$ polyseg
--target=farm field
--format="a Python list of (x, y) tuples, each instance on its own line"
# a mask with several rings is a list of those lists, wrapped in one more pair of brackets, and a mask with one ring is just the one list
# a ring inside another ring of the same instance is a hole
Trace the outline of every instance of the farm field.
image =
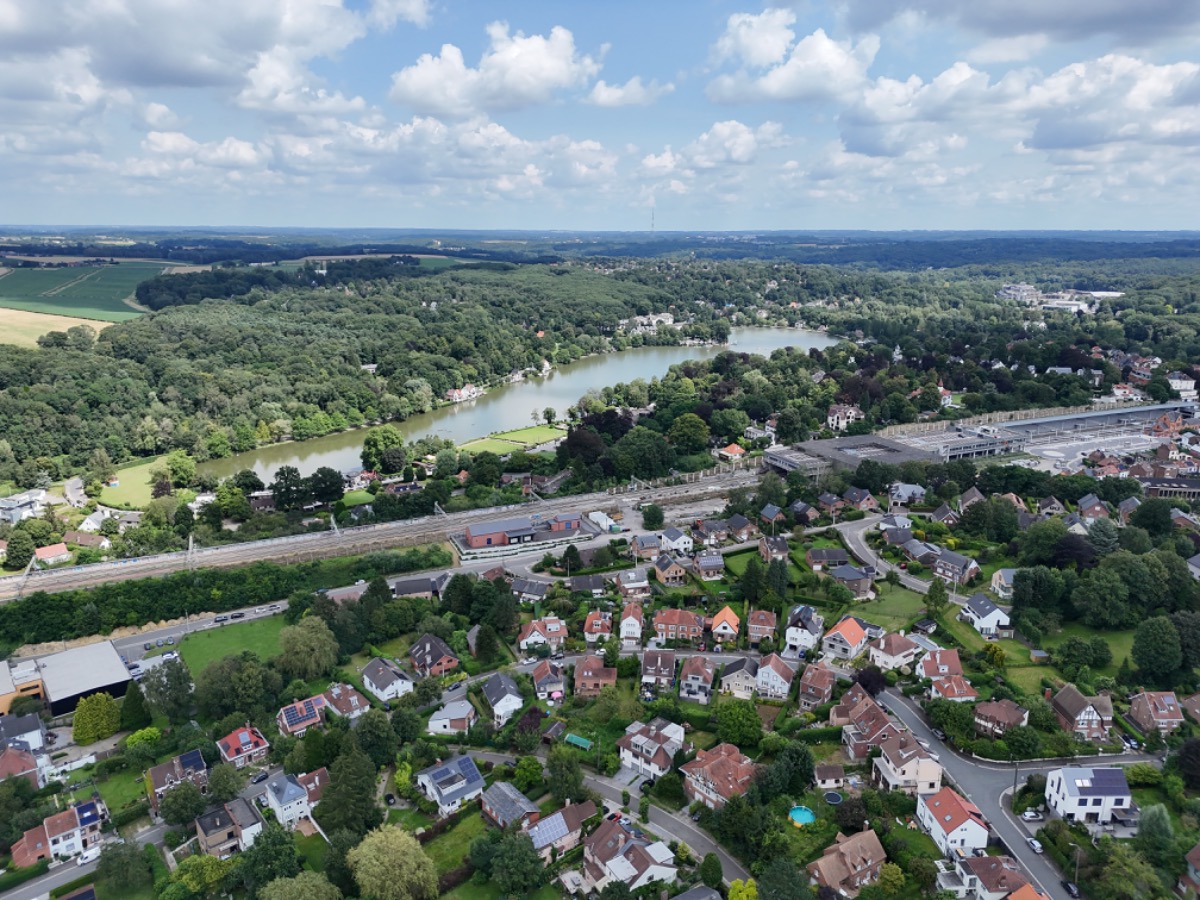
[(251, 650), (264, 660), (279, 655), (279, 633), (285, 625), (283, 615), (273, 615), (241, 623), (226, 624), (190, 634), (179, 644), (180, 655), (195, 678), (208, 665), (229, 655)]
[(0, 343), (32, 348), (37, 347), (37, 338), (52, 331), (65, 331), (78, 325), (86, 325), (99, 331), (111, 324), (93, 319), (47, 314), (20, 309), (0, 308)]
[(116, 266), (46, 269), (14, 269), (0, 276), (0, 307), (39, 313), (116, 322), (134, 318), (141, 314), (138, 310), (122, 301), (132, 296), (138, 283), (163, 272), (163, 263), (123, 263)]

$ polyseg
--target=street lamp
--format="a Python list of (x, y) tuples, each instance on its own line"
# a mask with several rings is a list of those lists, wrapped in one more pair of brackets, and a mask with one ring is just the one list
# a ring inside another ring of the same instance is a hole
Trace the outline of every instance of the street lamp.
[(1075, 869), (1074, 882), (1077, 886), (1079, 877), (1078, 873), (1079, 869), (1079, 856), (1083, 849), (1077, 844), (1073, 843), (1071, 845), (1075, 850)]

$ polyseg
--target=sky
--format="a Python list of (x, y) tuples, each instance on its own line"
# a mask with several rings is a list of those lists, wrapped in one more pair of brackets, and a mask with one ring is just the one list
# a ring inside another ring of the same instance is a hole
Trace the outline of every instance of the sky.
[(102, 226), (169, 225), (631, 230), (870, 229), (1193, 229), (1200, 204), (1200, 4), (1189, 0), (800, 0), (763, 5), (737, 0), (602, 0), (563, 2), (411, 0), (0, 0), (0, 220), (9, 224)]

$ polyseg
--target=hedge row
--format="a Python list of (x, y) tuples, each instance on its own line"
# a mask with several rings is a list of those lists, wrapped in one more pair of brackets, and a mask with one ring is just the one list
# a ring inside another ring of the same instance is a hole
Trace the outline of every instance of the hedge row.
[(110, 814), (109, 824), (115, 829), (131, 823), (150, 814), (150, 804), (148, 799), (143, 799), (134, 805)]
[(44, 874), (49, 870), (49, 860), (41, 860), (33, 866), (11, 870), (0, 876), (0, 894)]
[(87, 874), (65, 884), (51, 890), (50, 895), (51, 899), (60, 897), (86, 885), (92, 884), (95, 880), (94, 874)]
[(793, 740), (808, 744), (826, 743), (832, 741), (840, 742), (843, 729), (839, 727), (825, 727), (798, 730), (791, 736)]

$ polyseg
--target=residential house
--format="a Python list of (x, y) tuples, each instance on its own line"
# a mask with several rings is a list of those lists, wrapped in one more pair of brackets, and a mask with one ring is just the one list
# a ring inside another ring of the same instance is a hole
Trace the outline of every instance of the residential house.
[(1105, 693), (1094, 697), (1086, 697), (1072, 684), (1067, 684), (1051, 699), (1051, 706), (1059, 721), (1060, 727), (1086, 740), (1095, 741), (1105, 740), (1113, 723), (1113, 714), (1111, 697)]
[(1128, 525), (1130, 518), (1143, 501), (1136, 497), (1129, 497), (1119, 503), (1117, 508), (1119, 521), (1121, 525)]
[(482, 691), (493, 713), (495, 728), (500, 729), (524, 706), (524, 699), (515, 681), (509, 676), (503, 673), (494, 673), (483, 684)]
[(944, 699), (963, 703), (974, 702), (978, 697), (978, 693), (968, 681), (961, 675), (949, 675), (934, 680), (929, 689), (930, 697), (934, 699)]
[(1106, 504), (1093, 493), (1089, 493), (1080, 499), (1077, 505), (1077, 511), (1081, 518), (1089, 525), (1100, 518), (1110, 518), (1110, 514)]
[(584, 635), (586, 643), (590, 645), (606, 642), (612, 633), (612, 614), (606, 611), (594, 610), (589, 612), (585, 620)]
[(225, 860), (236, 852), (244, 852), (252, 847), (257, 837), (262, 831), (265, 823), (252, 802), (242, 797), (237, 798), (206, 812), (195, 820), (198, 848), (199, 852)]
[(659, 536), (653, 534), (635, 535), (632, 548), (636, 558), (642, 560), (651, 560), (656, 558), (662, 553), (661, 542)]
[(664, 553), (657, 558), (654, 564), (653, 569), (657, 581), (665, 586), (674, 587), (682, 586), (687, 581), (687, 570), (673, 557)]
[(619, 753), (621, 764), (647, 777), (657, 778), (671, 770), (676, 752), (685, 748), (685, 735), (681, 725), (656, 717), (648, 723), (634, 722), (626, 728), (625, 732), (616, 742)]
[(467, 803), (481, 796), (485, 788), (485, 782), (473, 759), (468, 756), (454, 756), (443, 762), (439, 762), (417, 773), (415, 777), (416, 784), (426, 797), (436, 803), (441, 817), (449, 816)]
[(635, 569), (625, 570), (618, 573), (616, 580), (619, 593), (625, 601), (643, 601), (649, 598), (651, 594), (651, 589), (647, 571), (640, 567)]
[(654, 882), (673, 884), (677, 876), (677, 869), (674, 863), (674, 853), (661, 841), (650, 842), (643, 833), (632, 825), (622, 825), (620, 819), (606, 819), (584, 839), (584, 875), (591, 890), (599, 892), (614, 881), (624, 882), (632, 892)]
[(835, 568), (828, 573), (832, 579), (850, 590), (856, 599), (863, 599), (870, 596), (873, 584), (872, 577), (862, 568), (846, 564)]
[(749, 643), (756, 648), (764, 638), (774, 641), (776, 635), (777, 617), (773, 611), (758, 609), (751, 612), (747, 620), (747, 628)]
[(960, 514), (975, 503), (984, 501), (986, 497), (975, 487), (971, 487), (960, 495), (957, 500), (957, 506)]
[(351, 685), (342, 683), (332, 683), (323, 695), (328, 711), (347, 719), (354, 721), (370, 710), (370, 702)]
[[(44, 769), (39, 768), (38, 760), (33, 753), (22, 746), (5, 745), (0, 747), (0, 783), (9, 778), (23, 779), (28, 782), (33, 789), (37, 790), (45, 786)], [(152, 792), (152, 803), (155, 798)], [(164, 766), (171, 765), (164, 762)], [(205, 786), (207, 781), (205, 777)]]
[(724, 557), (720, 552), (708, 550), (699, 552), (693, 559), (693, 568), (699, 578), (703, 581), (717, 581), (724, 577), (725, 567)]
[(255, 727), (247, 725), (235, 730), (225, 737), (216, 742), (223, 761), (232, 764), (238, 769), (250, 764), (259, 763), (266, 759), (271, 745)]
[(48, 546), (35, 548), (35, 557), (40, 564), (52, 566), (70, 561), (71, 557), (71, 553), (65, 543), (60, 542)]
[(919, 796), (916, 818), (945, 856), (953, 856), (957, 849), (971, 855), (974, 850), (986, 848), (988, 841), (988, 826), (980, 810), (972, 803), (949, 787), (943, 787), (935, 793)]
[(534, 604), (543, 600), (549, 592), (552, 583), (535, 579), (515, 578), (510, 585), (510, 591), (519, 603)]
[(1161, 692), (1143, 691), (1132, 698), (1128, 717), (1147, 735), (1153, 732), (1157, 732), (1164, 737), (1178, 729), (1183, 723), (1183, 713), (1174, 692)]
[(824, 492), (818, 495), (818, 504), (823, 512), (833, 514), (842, 509), (845, 505), (843, 499), (829, 492)]
[(934, 574), (946, 582), (960, 585), (964, 584), (980, 572), (980, 567), (976, 561), (964, 555), (942, 548), (934, 564)]
[(676, 527), (666, 528), (661, 537), (662, 550), (682, 555), (691, 555), (694, 545), (693, 538), (687, 533)]
[(101, 826), (108, 813), (95, 793), (92, 800), (75, 803), (64, 810), (46, 817), (40, 825), (26, 831), (11, 847), (12, 868), (24, 868), (35, 865), (38, 861), (76, 857), (85, 850), (102, 842)]
[(325, 788), (330, 783), (330, 776), (327, 767), (321, 767), (313, 771), (299, 774), (297, 778), (300, 785), (305, 789), (310, 809), (314, 808), (319, 804)]
[(62, 534), (64, 543), (71, 545), (104, 551), (111, 549), (111, 542), (108, 537), (102, 535), (77, 531), (67, 531)]
[(715, 665), (703, 656), (697, 655), (686, 658), (681, 669), (679, 681), (680, 686), (679, 693), (680, 699), (707, 705), (710, 700), (715, 672)]
[(622, 612), (619, 625), (619, 635), (622, 642), (626, 647), (633, 646), (640, 646), (644, 624), (644, 613), (641, 603), (631, 602), (625, 606)]
[(586, 575), (582, 576), (572, 576), (569, 580), (569, 587), (572, 593), (578, 593), (587, 594), (596, 599), (602, 597), (605, 592), (605, 581), (603, 575)]
[(475, 723), (478, 717), (474, 707), (468, 700), (456, 700), (447, 703), (431, 715), (426, 729), (428, 733), (433, 735), (444, 734), (465, 734)]
[(924, 565), (932, 566), (940, 556), (943, 549), (932, 543), (912, 539), (901, 545), (901, 550), (909, 560), (918, 562)]
[(794, 521), (799, 525), (810, 525), (820, 517), (820, 511), (814, 507), (803, 501), (797, 500), (791, 504), (789, 508), (792, 514)]
[(397, 699), (414, 690), (414, 683), (411, 677), (398, 666), (394, 660), (376, 657), (365, 666), (362, 672), (363, 683), (366, 690), (382, 702), (389, 702)]
[(990, 599), (982, 593), (975, 593), (967, 599), (958, 618), (971, 624), (984, 638), (991, 639), (1013, 636), (1008, 614), (1002, 610)]
[(584, 822), (598, 814), (594, 801), (588, 800), (573, 805), (569, 800), (564, 808), (529, 824), (525, 829), (535, 848), (547, 866), (552, 861), (580, 844)]
[[(1017, 861), (1008, 856), (972, 855), (956, 854), (952, 857), (955, 868), (940, 872), (936, 883), (937, 887), (965, 900), (1018, 900), (1019, 893), (1026, 890), (1033, 891), (1024, 872)], [(1034, 891), (1030, 900), (1048, 900), (1045, 896)]]
[(934, 512), (931, 516), (931, 520), (945, 525), (949, 528), (953, 528), (959, 523), (960, 519), (959, 513), (954, 510), (948, 503), (942, 503)]
[(981, 736), (996, 739), (1001, 738), (1010, 728), (1027, 725), (1029, 712), (1010, 699), (978, 703), (974, 708), (975, 731)]
[(701, 545), (708, 547), (715, 547), (729, 538), (729, 526), (727, 521), (716, 519), (698, 521), (692, 530), (694, 539), (699, 538)]
[[(37, 752), (46, 748), (47, 742), (45, 723), (37, 713), (31, 713), (20, 716), (8, 714), (0, 715), (0, 745), (19, 746)], [(4, 693), (11, 695), (6, 698), (10, 703), (18, 693), (17, 686), (10, 683), (4, 685)], [(8, 673), (7, 666), (0, 663), (0, 680)], [(14, 667), (12, 674), (16, 675), (19, 670)], [(34, 680), (33, 685), (40, 684)]]
[(833, 431), (846, 431), (852, 424), (865, 419), (865, 413), (855, 405), (834, 404), (828, 410), (826, 421), (827, 427)]
[(1069, 823), (1076, 822), (1107, 824), (1116, 819), (1123, 819), (1133, 807), (1133, 800), (1123, 769), (1116, 767), (1063, 767), (1047, 774), (1045, 798), (1050, 809)]
[(843, 765), (827, 764), (825, 765), (817, 765), (814, 770), (814, 780), (815, 786), (819, 791), (840, 790), (845, 786), (845, 773)]
[(806, 654), (820, 643), (823, 633), (823, 617), (813, 607), (806, 605), (798, 605), (793, 607), (789, 613), (785, 630), (783, 656), (793, 658)]
[(838, 702), (830, 711), (828, 718), (828, 727), (843, 727), (851, 722), (851, 714), (864, 699), (869, 699), (871, 695), (866, 692), (860, 685), (854, 683), (843, 693)]
[(760, 520), (766, 525), (771, 526), (786, 522), (786, 516), (781, 508), (773, 504), (766, 504), (761, 510), (759, 516)]
[(790, 692), (792, 683), (795, 678), (796, 672), (776, 653), (772, 653), (760, 659), (756, 680), (756, 692), (761, 699), (786, 700)]
[(265, 791), (268, 807), (275, 816), (276, 820), (287, 829), (293, 830), (299, 821), (311, 815), (307, 792), (295, 775), (278, 775), (267, 782)]
[(1188, 898), (1194, 898), (1200, 894), (1200, 842), (1185, 855), (1186, 870), (1177, 883), (1176, 888), (1177, 893)]
[(801, 678), (799, 690), (799, 705), (801, 710), (810, 711), (829, 702), (832, 698), (832, 694), (837, 678), (836, 672), (823, 661), (809, 664), (805, 669)]
[(963, 676), (963, 670), (957, 649), (938, 649), (928, 653), (923, 657), (918, 665), (919, 676), (923, 679), (935, 679), (955, 675)]
[(887, 857), (875, 832), (870, 829), (848, 836), (838, 833), (834, 844), (826, 848), (821, 857), (807, 866), (807, 870), (813, 882), (848, 898), (856, 898), (862, 887), (875, 882)]
[(47, 495), (46, 490), (34, 489), (6, 497), (0, 499), (0, 520), (14, 525), (25, 519), (32, 518), (42, 515), (43, 508)]
[(844, 502), (847, 507), (865, 512), (878, 510), (879, 506), (871, 492), (861, 488), (851, 487), (846, 490), (842, 497)]
[(677, 640), (694, 642), (702, 639), (704, 630), (704, 619), (697, 614), (684, 610), (668, 608), (660, 610), (655, 616), (654, 623), (654, 628), (659, 641)]
[(831, 569), (848, 564), (850, 559), (849, 554), (843, 548), (814, 548), (807, 551), (805, 557), (807, 565), (815, 572)]
[(538, 699), (544, 700), (554, 698), (554, 694), (562, 695), (565, 691), (565, 684), (562, 666), (551, 660), (541, 660), (530, 673)]
[(459, 667), (459, 659), (442, 638), (426, 632), (412, 646), (409, 651), (409, 657), (415, 671), (424, 677), (438, 677)]
[(146, 774), (147, 791), (152, 810), (157, 814), (161, 800), (164, 794), (181, 783), (189, 781), (203, 794), (207, 794), (208, 778), (208, 768), (199, 750), (192, 750), (174, 757), (170, 760), (150, 768)]
[(1072, 513), (1065, 516), (1061, 520), (1066, 527), (1068, 533), (1079, 536), (1084, 537), (1088, 536), (1088, 526), (1084, 519), (1075, 513)]
[(840, 659), (855, 659), (864, 652), (868, 639), (865, 629), (858, 622), (854, 617), (846, 616), (825, 634), (821, 642), (823, 651), (827, 654)]
[(540, 819), (540, 808), (509, 782), (497, 782), (483, 792), (481, 799), (482, 813), (500, 828), (505, 829), (514, 824), (524, 831)]
[(747, 518), (740, 514), (735, 514), (727, 520), (730, 536), (736, 541), (742, 543), (750, 540), (757, 529), (753, 523)]
[(926, 490), (922, 485), (899, 482), (895, 482), (888, 489), (889, 504), (893, 506), (906, 506), (921, 505), (925, 504)]
[(528, 650), (538, 646), (547, 646), (553, 651), (558, 651), (562, 649), (567, 636), (566, 624), (555, 615), (531, 620), (523, 625), (518, 637), (518, 645), (521, 650)]
[(790, 551), (786, 537), (782, 536), (765, 536), (760, 538), (758, 545), (759, 554), (764, 563), (769, 565), (770, 562), (777, 560), (786, 562), (789, 557)]
[(700, 750), (694, 759), (680, 767), (680, 772), (684, 777), (684, 791), (689, 802), (700, 802), (711, 809), (721, 809), (730, 798), (744, 794), (752, 782), (758, 768), (749, 757), (733, 744), (721, 743), (709, 750)]
[(642, 656), (641, 683), (643, 688), (649, 688), (666, 691), (674, 686), (676, 660), (675, 650), (646, 650)]
[(1065, 505), (1054, 496), (1050, 496), (1045, 498), (1040, 499), (1037, 504), (1037, 512), (1042, 515), (1047, 516), (1058, 516), (1065, 515), (1067, 511)]
[(733, 461), (744, 458), (746, 450), (736, 443), (732, 443), (716, 451), (718, 458), (725, 462)]
[(757, 686), (757, 678), (759, 667), (758, 660), (746, 657), (740, 657), (730, 661), (722, 670), (721, 679), (721, 692), (732, 695), (738, 699), (752, 699)]
[(877, 527), (879, 531), (887, 532), (892, 531), (911, 531), (913, 528), (913, 521), (908, 516), (888, 514), (883, 516), (880, 520)]
[(714, 640), (720, 643), (737, 640), (740, 630), (740, 619), (730, 606), (726, 605), (712, 617), (711, 630)]
[(873, 780), (879, 787), (914, 795), (930, 794), (941, 787), (942, 768), (920, 744), (912, 734), (907, 732), (887, 734), (879, 743), (880, 754), (875, 759), (873, 765)]
[(887, 634), (867, 644), (870, 662), (885, 671), (898, 669), (902, 667), (911, 665), (914, 661), (919, 648), (917, 644), (901, 632)]
[(617, 678), (617, 669), (606, 667), (602, 656), (588, 655), (580, 659), (576, 664), (574, 676), (574, 695), (582, 697), (596, 697), (604, 687), (615, 686)]
[(1007, 601), (1012, 600), (1015, 575), (1018, 570), (1014, 568), (1002, 568), (994, 571), (991, 581), (991, 590), (1001, 599)]
[(851, 759), (860, 760), (867, 758), (870, 751), (880, 746), (887, 737), (899, 733), (885, 712), (871, 696), (864, 696), (849, 713), (847, 724), (843, 726), (842, 739), (846, 753)]
[[(1200, 725), (1200, 693), (1196, 693), (1180, 701), (1180, 705), (1187, 716)], [(4, 721), (0, 718), (0, 722)]]

